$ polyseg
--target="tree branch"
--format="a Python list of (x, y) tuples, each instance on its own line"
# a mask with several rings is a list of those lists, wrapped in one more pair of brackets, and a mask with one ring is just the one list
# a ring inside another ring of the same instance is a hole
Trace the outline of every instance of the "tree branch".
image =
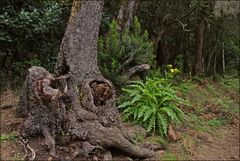
[(173, 21), (167, 24), (166, 27), (169, 27), (174, 24), (178, 22), (182, 19), (192, 14), (197, 8), (197, 6), (195, 6), (192, 10), (179, 18), (177, 18)]
[(135, 74), (139, 72), (143, 72), (149, 70), (150, 69), (150, 65), (148, 64), (143, 64), (136, 66), (129, 69), (128, 73), (126, 74), (128, 78), (129, 78)]
[(192, 30), (188, 29), (186, 29), (184, 28), (188, 25), (183, 23), (178, 19), (176, 20), (181, 24), (183, 31), (190, 32)]

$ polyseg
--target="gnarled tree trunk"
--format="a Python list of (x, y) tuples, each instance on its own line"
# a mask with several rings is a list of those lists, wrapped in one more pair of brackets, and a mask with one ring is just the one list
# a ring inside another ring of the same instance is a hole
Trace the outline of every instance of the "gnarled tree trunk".
[(97, 48), (98, 32), (100, 25), (101, 15), (103, 4), (103, 0), (97, 1), (83, 1), (79, 10), (75, 18), (67, 28), (66, 32), (63, 38), (55, 71), (55, 75), (50, 73), (45, 69), (41, 67), (34, 67), (30, 68), (23, 87), (18, 109), (18, 114), (26, 119), (21, 128), (21, 135), (25, 137), (30, 137), (35, 135), (42, 134), (45, 138), (45, 144), (49, 149), (51, 155), (56, 156), (59, 154), (56, 149), (55, 144), (64, 145), (68, 145), (74, 148), (74, 152), (68, 154), (71, 159), (77, 158), (90, 159), (96, 159), (100, 160), (106, 158), (111, 159), (109, 152), (113, 148), (123, 151), (132, 157), (137, 158), (147, 158), (153, 156), (153, 152), (146, 149), (142, 149), (132, 144), (131, 140), (122, 128), (118, 111), (115, 104), (115, 100), (116, 96), (114, 87), (111, 82), (104, 78), (100, 72), (97, 63)]

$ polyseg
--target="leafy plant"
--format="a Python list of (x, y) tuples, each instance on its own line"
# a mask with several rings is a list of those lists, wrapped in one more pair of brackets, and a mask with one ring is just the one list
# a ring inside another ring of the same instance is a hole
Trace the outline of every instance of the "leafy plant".
[[(0, 70), (0, 75), (3, 75), (3, 79), (7, 80), (1, 80), (2, 84), (0, 87), (4, 87), (9, 84), (12, 87), (22, 82), (25, 76), (26, 70), (30, 65), (40, 65), (46, 68), (52, 72), (55, 63), (61, 40), (61, 36), (65, 29), (66, 23), (65, 23), (68, 19), (68, 14), (64, 15), (65, 7), (60, 4), (64, 3), (56, 0), (30, 1), (25, 1), (12, 2), (8, 1), (1, 1), (0, 16), (0, 42), (1, 46), (0, 51), (0, 59), (8, 61), (1, 61), (0, 68), (3, 70)], [(15, 79), (10, 79), (15, 78), (19, 81), (15, 81)]]
[(146, 128), (148, 132), (153, 132), (157, 131), (161, 136), (165, 136), (167, 133), (169, 123), (172, 121), (179, 123), (182, 121), (184, 114), (180, 109), (176, 107), (176, 104), (185, 102), (181, 98), (177, 97), (176, 92), (171, 86), (165, 78), (154, 78), (156, 79), (147, 78), (145, 83), (137, 81), (122, 90), (129, 94), (124, 98), (122, 98), (122, 103), (117, 107), (123, 109), (123, 113), (124, 119), (133, 118), (137, 123), (141, 124)]
[(125, 29), (122, 34), (118, 32), (118, 26), (116, 21), (114, 20), (111, 22), (109, 31), (106, 37), (100, 37), (99, 40), (99, 63), (100, 69), (104, 76), (112, 81), (116, 85), (121, 85), (127, 78), (123, 76), (129, 68), (138, 65), (146, 63), (152, 64), (154, 56), (153, 51), (153, 44), (148, 37), (148, 32), (141, 33), (141, 27), (137, 17), (135, 17), (133, 25), (131, 29)]

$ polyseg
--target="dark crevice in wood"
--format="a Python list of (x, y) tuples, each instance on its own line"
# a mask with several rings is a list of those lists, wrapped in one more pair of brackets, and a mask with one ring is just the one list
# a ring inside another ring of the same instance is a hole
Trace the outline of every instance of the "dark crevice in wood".
[(92, 87), (92, 93), (94, 100), (94, 104), (97, 106), (102, 106), (106, 105), (106, 101), (107, 101), (112, 98), (113, 95), (111, 87), (108, 83), (101, 81), (92, 81), (90, 84), (91, 89)]

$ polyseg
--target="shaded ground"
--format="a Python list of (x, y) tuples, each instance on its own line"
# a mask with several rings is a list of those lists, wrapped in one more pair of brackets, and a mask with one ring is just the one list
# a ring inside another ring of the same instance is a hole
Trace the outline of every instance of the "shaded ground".
[[(175, 129), (181, 133), (181, 139), (175, 142), (166, 142), (155, 136), (150, 136), (145, 139), (142, 135), (135, 135), (135, 141), (140, 144), (148, 142), (158, 144), (160, 143), (165, 150), (161, 149), (155, 159), (168, 160), (236, 160), (240, 160), (239, 147), (239, 94), (235, 91), (230, 91), (222, 86), (214, 84), (207, 87), (202, 87), (195, 85), (188, 89), (186, 94), (192, 104), (192, 107), (188, 109), (189, 113), (189, 120), (186, 125), (184, 125)], [(17, 137), (10, 137), (6, 140), (2, 140), (2, 135), (11, 136), (16, 136), (19, 125), (22, 120), (15, 115), (15, 107), (9, 107), (11, 108), (1, 109), (1, 127), (0, 125), (1, 133), (1, 160), (21, 160), (24, 158), (25, 152)], [(33, 139), (30, 142), (30, 146), (36, 151), (36, 160), (45, 160), (49, 159), (43, 146), (43, 141), (41, 138)], [(12, 104), (16, 104), (18, 99), (16, 94), (10, 91), (7, 91), (1, 95), (1, 105)], [(138, 129), (130, 128), (129, 131), (135, 131), (139, 130), (142, 134), (146, 135), (144, 129)], [(56, 149), (60, 151), (65, 151), (62, 149)]]

